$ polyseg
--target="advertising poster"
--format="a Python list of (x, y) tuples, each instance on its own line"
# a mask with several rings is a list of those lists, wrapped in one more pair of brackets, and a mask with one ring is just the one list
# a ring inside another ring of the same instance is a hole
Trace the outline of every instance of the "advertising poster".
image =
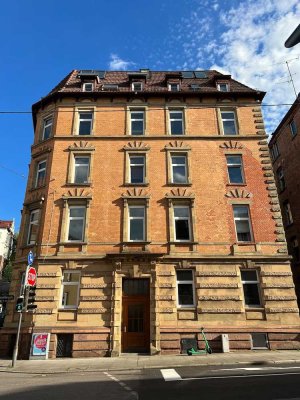
[(32, 344), (32, 355), (35, 356), (42, 356), (46, 358), (48, 357), (48, 353), (50, 338), (50, 333), (35, 333), (34, 335), (33, 333)]

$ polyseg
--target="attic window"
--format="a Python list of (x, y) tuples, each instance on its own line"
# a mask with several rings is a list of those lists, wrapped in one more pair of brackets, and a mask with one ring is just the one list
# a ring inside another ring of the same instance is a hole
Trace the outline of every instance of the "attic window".
[(102, 90), (107, 91), (119, 90), (118, 89), (118, 85), (116, 84), (105, 84), (102, 86)]
[(228, 92), (229, 90), (229, 84), (227, 83), (217, 83), (217, 89), (222, 92)]
[(190, 86), (190, 90), (195, 91), (199, 90), (200, 88), (201, 87), (197, 84), (191, 84)]
[(83, 86), (83, 91), (87, 92), (91, 92), (93, 91), (94, 87), (93, 83), (84, 83)]
[(132, 85), (132, 91), (136, 92), (138, 91), (142, 91), (142, 82), (133, 82)]
[(168, 86), (168, 90), (172, 92), (178, 92), (180, 89), (180, 85), (177, 83), (169, 83)]

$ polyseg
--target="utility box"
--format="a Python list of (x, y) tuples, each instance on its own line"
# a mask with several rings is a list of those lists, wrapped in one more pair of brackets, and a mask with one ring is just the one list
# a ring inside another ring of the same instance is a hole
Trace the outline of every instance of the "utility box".
[(225, 353), (230, 352), (229, 345), (229, 339), (228, 334), (223, 334), (221, 335), (222, 341), (222, 345), (223, 353)]

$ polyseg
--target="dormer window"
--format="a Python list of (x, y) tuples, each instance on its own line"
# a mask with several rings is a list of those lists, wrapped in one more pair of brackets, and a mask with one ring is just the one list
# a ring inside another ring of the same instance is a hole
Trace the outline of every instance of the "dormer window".
[(142, 91), (143, 88), (142, 83), (143, 82), (133, 82), (132, 85), (132, 91), (136, 92), (138, 91)]
[(217, 87), (218, 91), (224, 92), (228, 92), (229, 90), (229, 84), (227, 83), (217, 83)]
[(92, 92), (94, 88), (94, 87), (93, 83), (84, 83), (83, 86), (83, 91), (86, 92)]
[(169, 83), (168, 86), (168, 90), (172, 92), (178, 92), (180, 89), (180, 87), (178, 83)]

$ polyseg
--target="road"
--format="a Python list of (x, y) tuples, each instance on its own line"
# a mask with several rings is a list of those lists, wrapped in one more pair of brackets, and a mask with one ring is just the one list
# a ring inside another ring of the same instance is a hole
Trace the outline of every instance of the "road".
[(85, 372), (58, 374), (30, 374), (1, 372), (0, 377), (0, 399), (7, 400), (118, 400), (205, 400), (245, 400), (251, 399), (260, 400), (300, 400), (300, 366), (295, 364), (291, 365), (267, 366), (252, 365), (239, 367), (235, 366), (188, 367), (164, 369), (151, 369), (127, 371)]

